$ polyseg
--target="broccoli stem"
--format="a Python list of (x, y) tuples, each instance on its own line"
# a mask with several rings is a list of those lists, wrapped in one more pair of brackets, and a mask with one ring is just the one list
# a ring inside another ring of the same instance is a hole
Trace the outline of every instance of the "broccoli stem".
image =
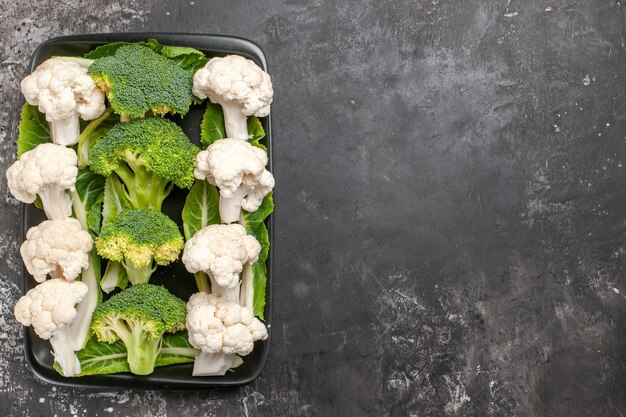
[(79, 141), (80, 131), (80, 121), (77, 113), (75, 116), (67, 119), (56, 120), (50, 121), (51, 132), (51, 136), (53, 143), (64, 146), (74, 145)]
[(240, 295), (239, 304), (250, 309), (254, 311), (253, 307), (254, 299), (254, 276), (253, 272), (252, 265), (248, 263), (244, 267), (242, 274), (241, 291)]
[(78, 167), (83, 168), (89, 164), (89, 154), (91, 147), (95, 144), (90, 136), (96, 128), (113, 113), (113, 109), (109, 107), (105, 111), (101, 116), (89, 122), (81, 134), (78, 143), (77, 151), (78, 159)]
[(162, 336), (155, 338), (149, 333), (145, 331), (142, 322), (130, 320), (125, 320), (114, 327), (115, 332), (125, 345), (127, 352), (127, 359), (131, 372), (138, 375), (147, 375), (153, 372), (156, 359), (161, 350)]
[(100, 286), (103, 291), (108, 294), (112, 291), (117, 287), (124, 289), (128, 283), (128, 278), (125, 270), (119, 262), (109, 260), (104, 274), (101, 280)]
[(240, 299), (240, 286), (239, 284), (232, 288), (228, 288), (219, 286), (217, 282), (214, 278), (212, 273), (207, 274), (209, 275), (211, 286), (211, 293), (223, 298), (228, 301), (230, 301), (235, 303), (239, 303)]
[(231, 102), (220, 103), (222, 107), (223, 111), (226, 134), (227, 138), (235, 138), (244, 140), (248, 140), (250, 137), (247, 126), (247, 116), (242, 111), (241, 105), (231, 101)]
[(156, 269), (156, 264), (153, 265), (153, 262), (147, 264), (147, 265), (139, 267), (135, 266), (131, 261), (125, 260), (123, 264), (127, 274), (129, 282), (133, 285), (142, 284), (148, 283), (150, 278), (152, 274)]
[(173, 184), (157, 175), (152, 173), (139, 163), (126, 165), (121, 163), (115, 171), (125, 186), (125, 195), (134, 209), (152, 208), (160, 212), (163, 201), (170, 193), (173, 187)]
[(71, 345), (69, 334), (69, 327), (66, 327), (56, 332), (50, 339), (50, 342), (52, 347), (55, 360), (58, 364), (64, 376), (72, 376), (80, 374), (81, 370), (81, 365)]
[(222, 352), (215, 353), (205, 352), (203, 351), (195, 358), (192, 376), (223, 376), (233, 365), (237, 358), (237, 355), (233, 354), (226, 354)]
[(241, 201), (250, 193), (247, 187), (241, 185), (232, 195), (231, 197), (225, 197), (220, 194), (219, 203), (219, 210), (221, 222), (227, 224), (238, 222), (241, 214)]
[(49, 220), (62, 219), (69, 217), (71, 214), (71, 200), (65, 191), (65, 189), (59, 186), (50, 185), (42, 188), (38, 194), (41, 200), (46, 215)]

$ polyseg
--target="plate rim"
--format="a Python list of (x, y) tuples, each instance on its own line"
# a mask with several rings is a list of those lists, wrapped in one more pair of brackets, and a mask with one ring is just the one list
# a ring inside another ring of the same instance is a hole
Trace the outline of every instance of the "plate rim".
[[(247, 384), (258, 378), (265, 368), (269, 355), (272, 330), (273, 282), (273, 257), (275, 245), (274, 239), (273, 212), (266, 221), (269, 234), (270, 248), (266, 262), (267, 272), (265, 322), (268, 326), (268, 337), (263, 343), (263, 350), (258, 362), (250, 376), (230, 381), (219, 380), (222, 377), (195, 377), (189, 376), (189, 380), (174, 381), (166, 383), (127, 373), (107, 374), (72, 378), (64, 377), (57, 373), (50, 375), (49, 369), (38, 362), (32, 347), (31, 334), (25, 325), (22, 329), (24, 354), (28, 365), (36, 377), (47, 383), (62, 387), (102, 389), (189, 390), (197, 389), (234, 387)], [(105, 32), (101, 33), (78, 34), (54, 37), (43, 41), (33, 50), (28, 67), (29, 75), (42, 58), (43, 51), (56, 45), (77, 42), (98, 45), (119, 41), (138, 42), (153, 38), (164, 44), (186, 46), (223, 53), (237, 53), (254, 59), (265, 71), (269, 73), (266, 55), (261, 47), (251, 40), (243, 37), (220, 34), (157, 32), (138, 32), (118, 33)], [(271, 112), (264, 120), (268, 157), (268, 169), (273, 173), (273, 157)], [(28, 227), (26, 219), (29, 205), (23, 203), (20, 211), (21, 219), (20, 239), (23, 243)], [(21, 295), (25, 294), (29, 276), (22, 261)], [(104, 381), (95, 383), (91, 380), (92, 376)], [(192, 367), (192, 363), (170, 366), (183, 366)]]

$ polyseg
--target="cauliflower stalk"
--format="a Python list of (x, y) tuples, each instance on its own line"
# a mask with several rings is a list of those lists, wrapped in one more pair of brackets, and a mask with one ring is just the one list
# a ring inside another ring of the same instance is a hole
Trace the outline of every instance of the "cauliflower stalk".
[(59, 278), (45, 281), (29, 291), (16, 304), (14, 310), (16, 319), (25, 326), (32, 326), (37, 335), (43, 339), (50, 341), (55, 359), (65, 376), (71, 376), (79, 374), (81, 370), (80, 364), (71, 345), (69, 334), (70, 326), (78, 314), (74, 306), (84, 298), (88, 290), (87, 285), (79, 281), (69, 281)]
[(6, 172), (8, 187), (15, 198), (25, 203), (33, 203), (37, 195), (40, 197), (46, 215), (50, 220), (68, 218), (71, 213), (71, 200), (66, 190), (74, 191), (78, 171), (77, 164), (77, 156), (74, 150), (60, 145), (49, 143), (44, 143), (23, 154)]
[(28, 230), (25, 241), (20, 248), (20, 252), (29, 273), (34, 277), (37, 282), (44, 282), (48, 273), (54, 278), (64, 278), (68, 280), (75, 280), (83, 270), (89, 266), (89, 253), (94, 245), (90, 234), (82, 229), (81, 224), (75, 219), (67, 218), (46, 221)]
[(247, 142), (236, 139), (223, 139), (214, 142), (205, 150), (197, 154), (194, 175), (197, 179), (206, 180), (219, 188), (220, 194), (219, 210), (222, 223), (231, 223), (239, 221), (242, 208), (250, 213), (257, 210), (264, 198), (274, 187), (274, 179), (272, 175), (265, 167), (268, 162), (268, 156), (263, 149), (253, 146)]
[(245, 356), (252, 352), (255, 341), (267, 339), (268, 335), (265, 325), (253, 315), (252, 310), (213, 294), (202, 292), (192, 295), (187, 304), (187, 310), (186, 327), (188, 331), (190, 344), (201, 351), (194, 364), (193, 376), (224, 375), (227, 370), (232, 367), (236, 355)]
[(239, 302), (240, 289), (239, 284), (239, 278), (244, 266), (256, 262), (261, 248), (259, 242), (252, 236), (248, 236), (243, 226), (238, 224), (222, 225), (213, 224), (201, 229), (190, 239), (186, 243), (183, 251), (182, 260), (187, 270), (192, 273), (203, 272), (209, 275), (211, 283), (211, 292), (233, 302)]
[(195, 73), (193, 79), (193, 94), (202, 99), (208, 98), (212, 102), (222, 106), (227, 137), (247, 140), (249, 136), (247, 128), (247, 116), (263, 117), (268, 115), (273, 97), (273, 90), (270, 76), (251, 60), (237, 55), (227, 55), (229, 56), (212, 58), (206, 65)]
[(81, 64), (76, 60), (57, 58), (52, 58), (43, 62), (28, 76), (21, 81), (21, 90), (29, 104), (38, 106), (40, 111), (46, 115), (46, 120), (50, 123), (52, 139), (54, 143), (65, 146), (75, 144), (79, 141), (80, 129), (80, 117), (84, 120), (91, 120), (100, 116), (105, 111), (104, 93), (99, 90), (91, 77), (87, 75), (86, 60)]

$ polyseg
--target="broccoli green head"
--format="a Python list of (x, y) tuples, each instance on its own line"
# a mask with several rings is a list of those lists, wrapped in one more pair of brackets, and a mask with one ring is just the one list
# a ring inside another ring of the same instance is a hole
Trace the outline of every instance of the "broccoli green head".
[(183, 115), (187, 113), (194, 97), (192, 93), (193, 76), (190, 72), (185, 70), (167, 58), (147, 47), (139, 45), (127, 45), (118, 48), (114, 55), (96, 59), (88, 69), (88, 73), (100, 89), (105, 92), (111, 106), (116, 113), (131, 118), (137, 118), (144, 117), (148, 111), (156, 115), (163, 115), (169, 113)]
[(106, 223), (95, 242), (98, 254), (105, 258), (122, 264), (126, 270), (129, 280), (133, 285), (147, 282), (158, 265), (166, 265), (176, 260), (184, 246), (184, 240), (176, 224), (166, 215), (154, 209), (124, 210), (110, 222)]
[(152, 207), (160, 210), (163, 201), (171, 190), (171, 183), (181, 188), (190, 188), (194, 181), (194, 159), (200, 149), (192, 143), (179, 126), (168, 120), (155, 117), (150, 117), (126, 123), (120, 123), (111, 128), (104, 137), (93, 146), (91, 156), (91, 169), (101, 175), (108, 176), (113, 172), (117, 173), (125, 186), (126, 197), (134, 208)]
[(127, 348), (127, 358), (131, 372), (141, 375), (146, 375), (153, 371), (155, 362), (161, 348), (162, 338), (165, 332), (172, 333), (185, 329), (186, 305), (184, 301), (171, 294), (165, 287), (148, 284), (142, 284), (130, 287), (112, 297), (97, 307), (93, 313), (91, 328), (99, 341), (109, 343), (121, 340)]

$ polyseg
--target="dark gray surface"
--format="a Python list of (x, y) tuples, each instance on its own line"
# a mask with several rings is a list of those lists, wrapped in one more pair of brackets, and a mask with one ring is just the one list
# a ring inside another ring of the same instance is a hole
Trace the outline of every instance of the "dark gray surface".
[[(12, 317), (12, 307), (19, 295), (18, 204), (10, 196), (2, 199), (0, 255), (0, 415), (22, 416), (336, 416), (626, 416), (626, 288), (624, 277), (626, 242), (626, 158), (624, 5), (611, 1), (430, 0), (390, 2), (203, 2), (145, 1), (104, 3), (69, 0), (63, 4), (40, 0), (30, 4), (0, 0), (0, 159), (3, 170), (12, 162), (20, 97), (18, 87), (33, 47), (47, 38), (63, 34), (103, 31), (187, 31), (237, 34), (258, 41), (267, 53), (277, 95), (273, 109), (276, 195), (275, 306), (272, 348), (264, 374), (252, 384), (239, 389), (192, 392), (93, 391), (52, 388), (36, 380), (24, 363), (20, 328)], [(6, 181), (0, 179), (0, 195), (7, 196)]]

